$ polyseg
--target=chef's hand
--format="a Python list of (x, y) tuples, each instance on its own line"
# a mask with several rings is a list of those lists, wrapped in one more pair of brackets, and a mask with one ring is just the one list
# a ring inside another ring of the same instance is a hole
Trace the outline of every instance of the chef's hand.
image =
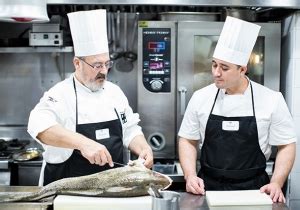
[(204, 187), (205, 189), (204, 183), (202, 179), (195, 175), (190, 175), (186, 177), (186, 191), (194, 194), (198, 194), (203, 195), (205, 194), (205, 190)]
[(150, 148), (148, 149), (143, 149), (140, 153), (138, 158), (140, 159), (144, 159), (145, 160), (144, 162), (144, 166), (148, 168), (151, 168), (153, 165), (153, 154), (151, 149)]
[(283, 193), (279, 184), (274, 182), (263, 186), (263, 187), (260, 188), (260, 191), (265, 193), (269, 194), (270, 197), (274, 203), (277, 202), (281, 202), (285, 203), (286, 201)]
[(91, 164), (96, 164), (102, 166), (108, 163), (111, 166), (109, 167), (113, 167), (114, 165), (112, 161), (112, 158), (109, 152), (105, 146), (101, 144), (96, 142), (97, 141), (89, 140), (91, 141), (86, 141), (84, 145), (81, 145), (81, 146), (80, 150), (82, 155), (87, 159), (88, 159)]

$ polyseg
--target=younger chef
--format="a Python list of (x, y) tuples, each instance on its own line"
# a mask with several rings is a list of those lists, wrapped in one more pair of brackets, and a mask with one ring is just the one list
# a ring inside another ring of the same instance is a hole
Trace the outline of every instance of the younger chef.
[(123, 145), (127, 147), (141, 158), (145, 160), (144, 165), (149, 168), (153, 165), (153, 156), (151, 148), (146, 141), (138, 123), (140, 119), (138, 114), (134, 114), (126, 97), (119, 87), (106, 80), (107, 74), (113, 63), (109, 59), (106, 22), (106, 10), (94, 10), (68, 13), (75, 54), (73, 61), (75, 73), (46, 92), (34, 109), (30, 113), (28, 128), (30, 135), (43, 145), (45, 151), (43, 155), (44, 159), (40, 179), (40, 185), (45, 185), (61, 178), (86, 175), (106, 170), (114, 166), (114, 162), (123, 163)]
[[(248, 61), (259, 32), (261, 26), (231, 17), (227, 17), (215, 50), (212, 61), (212, 72), (214, 83), (195, 92), (188, 105), (179, 132), (179, 150), (180, 162), (183, 169), (187, 191), (196, 194), (204, 194), (206, 190), (243, 190), (258, 189), (269, 194), (274, 202), (285, 202), (284, 194), (281, 189), (294, 163), (296, 135), (293, 120), (283, 97), (281, 93), (269, 89), (249, 79), (246, 75)], [(266, 162), (270, 156), (272, 145), (277, 146), (278, 150), (273, 175), (270, 181), (266, 171)], [(201, 169), (197, 174), (196, 170), (197, 148), (200, 141), (202, 145), (200, 159)]]

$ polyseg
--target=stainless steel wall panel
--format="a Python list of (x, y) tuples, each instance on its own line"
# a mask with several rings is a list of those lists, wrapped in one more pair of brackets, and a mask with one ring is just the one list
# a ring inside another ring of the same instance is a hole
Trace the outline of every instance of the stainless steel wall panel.
[[(0, 59), (1, 68), (0, 69), (0, 95), (1, 99), (0, 108), (0, 125), (6, 126), (7, 125), (27, 125), (29, 114), (41, 97), (43, 93), (56, 83), (64, 78), (66, 65), (68, 66), (72, 65), (72, 56), (69, 56), (68, 61), (65, 60), (65, 54), (45, 53), (40, 54), (36, 53), (7, 53), (9, 54), (3, 53)], [(74, 72), (72, 67), (68, 71)], [(70, 65), (64, 63), (66, 62), (70, 63)]]

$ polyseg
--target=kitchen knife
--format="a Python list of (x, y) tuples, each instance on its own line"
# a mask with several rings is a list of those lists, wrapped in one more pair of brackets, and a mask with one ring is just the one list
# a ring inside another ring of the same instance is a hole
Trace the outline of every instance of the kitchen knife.
[(122, 166), (127, 166), (127, 164), (117, 163), (119, 162), (113, 162), (114, 164)]
[[(134, 165), (134, 161), (128, 160), (130, 161), (126, 164), (115, 162), (113, 162), (114, 164), (122, 166), (133, 166)], [(143, 164), (145, 161), (145, 160), (141, 158), (137, 159)]]

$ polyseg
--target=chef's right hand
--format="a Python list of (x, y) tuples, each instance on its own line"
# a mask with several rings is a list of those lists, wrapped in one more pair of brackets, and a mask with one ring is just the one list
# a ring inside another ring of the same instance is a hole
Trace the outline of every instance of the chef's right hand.
[(205, 194), (204, 183), (202, 179), (195, 175), (190, 175), (186, 177), (186, 191), (194, 194), (198, 194), (203, 195)]
[(111, 155), (105, 146), (92, 140), (89, 140), (91, 141), (87, 141), (84, 145), (81, 145), (80, 151), (83, 156), (87, 159), (88, 159), (91, 164), (96, 164), (102, 166), (108, 163), (111, 166), (109, 167), (113, 167), (114, 166)]

